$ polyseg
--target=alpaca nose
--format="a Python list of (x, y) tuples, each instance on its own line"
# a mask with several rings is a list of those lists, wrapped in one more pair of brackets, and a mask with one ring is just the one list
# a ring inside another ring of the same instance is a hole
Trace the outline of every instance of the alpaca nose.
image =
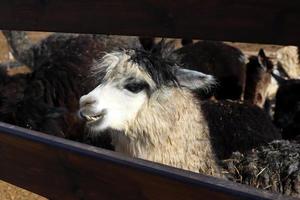
[(84, 102), (84, 105), (82, 106), (88, 106), (93, 104), (97, 101), (93, 100), (88, 101)]
[(83, 107), (91, 105), (97, 102), (96, 101), (95, 99), (84, 96), (80, 99), (80, 107)]
[(95, 100), (87, 100), (89, 101), (84, 101), (81, 105), (81, 107), (83, 107), (91, 105), (95, 103), (97, 101)]

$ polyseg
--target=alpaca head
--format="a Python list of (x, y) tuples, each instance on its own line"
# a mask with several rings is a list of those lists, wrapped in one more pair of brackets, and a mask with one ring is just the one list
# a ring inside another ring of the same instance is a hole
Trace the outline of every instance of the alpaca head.
[(153, 96), (158, 100), (162, 97), (169, 98), (167, 94), (170, 88), (187, 88), (191, 90), (200, 89), (205, 89), (209, 88), (211, 84), (214, 84), (214, 77), (195, 71), (185, 69), (178, 66), (176, 62), (161, 55), (164, 54), (140, 50), (123, 50), (106, 54), (94, 67), (93, 74), (99, 81), (99, 85), (89, 93), (81, 97), (80, 102), (80, 109), (79, 114), (86, 121), (87, 127), (96, 132), (103, 131), (107, 129), (112, 129), (121, 131), (125, 129), (127, 124), (134, 120), (137, 115)]
[(267, 96), (267, 92), (268, 87), (271, 82), (271, 74), (273, 70), (273, 64), (269, 57), (266, 56), (263, 50), (264, 49), (261, 49), (258, 54), (257, 56), (253, 56), (249, 58), (249, 62), (247, 65), (247, 72), (246, 85), (244, 97), (245, 100), (250, 102), (261, 107), (263, 107), (265, 100)]

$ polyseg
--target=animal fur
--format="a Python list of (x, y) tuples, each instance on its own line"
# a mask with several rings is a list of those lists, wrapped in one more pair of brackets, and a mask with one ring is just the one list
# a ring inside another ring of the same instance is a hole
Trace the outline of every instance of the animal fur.
[(274, 118), (274, 122), (277, 127), (282, 131), (282, 135), (284, 139), (289, 139), (293, 140), (297, 138), (300, 139), (300, 93), (299, 95), (300, 87), (300, 80), (294, 79), (289, 80), (282, 80), (276, 95), (276, 101)]
[(271, 79), (272, 77), (271, 73), (273, 69), (273, 64), (270, 59), (266, 56), (262, 48), (259, 52), (258, 56), (253, 56), (249, 58), (249, 62), (247, 63), (246, 78), (246, 83), (244, 95), (244, 101), (258, 106), (262, 108), (263, 108), (266, 100), (268, 96), (268, 88), (271, 83)]
[(246, 72), (246, 57), (240, 50), (236, 48), (221, 42), (207, 41), (201, 41), (196, 43), (187, 45), (174, 52), (181, 58), (181, 63), (189, 69), (198, 71), (215, 76), (218, 82), (217, 88), (214, 94), (215, 98), (220, 100), (222, 99), (241, 100), (244, 90), (245, 86)]
[(231, 180), (258, 188), (274, 192), (282, 193), (282, 194), (300, 198), (300, 144), (295, 142), (283, 140), (277, 140), (250, 151), (246, 153), (234, 152), (230, 158), (222, 162), (224, 167), (228, 173), (225, 175)]
[(292, 46), (287, 46), (280, 49), (275, 53), (275, 57), (278, 65), (281, 65), (283, 68), (287, 73), (290, 78), (299, 78), (300, 74), (300, 65), (299, 60), (298, 47)]
[(185, 89), (173, 88), (163, 88), (152, 94), (147, 104), (145, 104), (137, 116), (134, 121), (128, 123), (126, 128), (124, 134), (112, 134), (112, 143), (115, 147), (116, 151), (122, 152), (130, 156), (141, 158), (192, 171), (199, 172), (215, 176), (221, 176), (216, 160), (214, 151), (212, 148), (208, 127), (204, 117), (201, 113), (199, 104), (191, 92)]
[(77, 116), (77, 112), (80, 96), (87, 92), (89, 88), (94, 86), (94, 80), (89, 79), (90, 68), (98, 57), (102, 55), (104, 51), (110, 51), (114, 49), (133, 47), (140, 47), (138, 39), (134, 37), (98, 35), (86, 34), (68, 34), (56, 33), (47, 37), (36, 44), (29, 43), (25, 32), (13, 31), (5, 31), (6, 37), (14, 53), (19, 60), (32, 69), (32, 73), (10, 77), (4, 72), (0, 74), (0, 120), (5, 122), (24, 127), (71, 139), (82, 141), (85, 136), (84, 127), (82, 123)]
[[(271, 123), (264, 123), (271, 120), (258, 108), (253, 109), (251, 106), (244, 109), (242, 104), (237, 110), (225, 109), (226, 115), (222, 113), (214, 118), (215, 123), (224, 117), (228, 120), (220, 123), (216, 126), (215, 135), (212, 135), (212, 130), (207, 117), (209, 112), (204, 113), (201, 109), (206, 109), (201, 104), (194, 91), (185, 87), (177, 78), (175, 72), (178, 66), (174, 62), (174, 60), (165, 58), (160, 54), (138, 50), (124, 50), (124, 51), (107, 54), (96, 67), (95, 69), (100, 71), (94, 75), (99, 76), (103, 83), (121, 82), (128, 77), (133, 77), (139, 80), (142, 79), (148, 83), (150, 87), (147, 91), (148, 99), (133, 118), (127, 121), (124, 127), (118, 125), (118, 131), (111, 130), (112, 143), (115, 147), (116, 151), (121, 152), (129, 156), (141, 158), (201, 173), (222, 177), (218, 163), (220, 158), (225, 157), (234, 150), (246, 150), (265, 142), (280, 138), (280, 135)], [(97, 103), (97, 98), (102, 101), (100, 89), (105, 86), (99, 86), (89, 94), (81, 98), (81, 112), (91, 113), (91, 109), (99, 106), (92, 103)], [(245, 120), (241, 121), (237, 118), (227, 126), (226, 124), (234, 112), (238, 112), (240, 117), (248, 111)], [(249, 134), (238, 134), (238, 130), (243, 129), (250, 129)], [(263, 133), (264, 125), (274, 131), (267, 134)], [(252, 121), (262, 124), (262, 128), (257, 129), (253, 125)], [(100, 134), (95, 124), (95, 127), (90, 127), (95, 134)], [(222, 142), (224, 136), (230, 138), (230, 141)], [(248, 123), (248, 117), (252, 117), (251, 123)], [(226, 149), (226, 153), (217, 152)], [(247, 146), (248, 140), (252, 142)], [(264, 117), (255, 118), (261, 115)], [(234, 123), (238, 124), (233, 128)], [(113, 119), (111, 123), (116, 122)]]

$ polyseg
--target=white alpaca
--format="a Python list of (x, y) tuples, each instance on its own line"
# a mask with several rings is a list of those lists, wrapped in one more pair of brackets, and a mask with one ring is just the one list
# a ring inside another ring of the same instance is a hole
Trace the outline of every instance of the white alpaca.
[[(199, 109), (198, 101), (194, 97), (190, 89), (205, 88), (214, 83), (213, 77), (199, 72), (182, 69), (176, 66), (154, 66), (149, 63), (139, 63), (135, 59), (143, 55), (136, 55), (134, 51), (125, 51), (121, 52), (116, 52), (106, 55), (95, 69), (98, 69), (98, 76), (103, 76), (102, 84), (80, 99), (80, 110), (81, 116), (87, 120), (87, 125), (93, 132), (97, 133), (111, 128), (112, 142), (115, 147), (116, 151), (124, 153), (130, 156), (149, 160), (189, 170), (196, 172), (200, 172), (216, 176), (220, 176), (219, 170), (209, 137), (208, 128)], [(147, 68), (149, 64), (153, 67), (152, 73)], [(167, 73), (175, 75), (170, 77)]]
[[(213, 77), (199, 72), (180, 68), (170, 60), (163, 58), (158, 54), (137, 50), (128, 50), (107, 54), (94, 68), (96, 77), (98, 77), (101, 84), (89, 93), (80, 99), (80, 116), (86, 120), (86, 124), (92, 133), (99, 134), (105, 131), (110, 133), (115, 150), (131, 156), (153, 161), (196, 172), (222, 177), (218, 164), (218, 160), (216, 156), (218, 152), (245, 149), (246, 143), (250, 144), (247, 148), (269, 141), (276, 137), (276, 133), (266, 134), (267, 130), (273, 130), (261, 126), (249, 127), (254, 122), (268, 125), (272, 122), (265, 120), (263, 111), (256, 107), (251, 110), (248, 106), (244, 116), (250, 116), (250, 125), (239, 120), (233, 123), (218, 117), (217, 122), (227, 123), (219, 126), (225, 128), (218, 130), (216, 135), (211, 131), (205, 115), (205, 108), (196, 97), (193, 90), (208, 89), (215, 82)], [(239, 113), (246, 110), (237, 103)], [(253, 114), (259, 116), (257, 121)], [(230, 113), (226, 118), (231, 118)], [(232, 129), (229, 124), (234, 125)], [(230, 107), (234, 106), (230, 102)]]

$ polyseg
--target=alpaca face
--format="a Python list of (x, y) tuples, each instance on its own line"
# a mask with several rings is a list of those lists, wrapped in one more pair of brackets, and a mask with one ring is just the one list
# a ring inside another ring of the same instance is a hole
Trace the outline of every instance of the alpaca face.
[(106, 55), (99, 64), (95, 66), (95, 76), (100, 78), (100, 83), (96, 88), (86, 95), (82, 96), (80, 100), (80, 109), (79, 114), (86, 121), (86, 125), (94, 132), (100, 132), (107, 129), (124, 130), (137, 116), (139, 112), (142, 112), (143, 105), (147, 104), (148, 100), (152, 94), (163, 88), (174, 87), (186, 87), (192, 89), (206, 88), (215, 81), (212, 76), (189, 70), (178, 68), (180, 67), (168, 65), (163, 62), (155, 62), (161, 58), (149, 58), (149, 55), (145, 52), (138, 54), (137, 50), (117, 52)]
[(273, 70), (273, 64), (270, 59), (266, 56), (262, 48), (259, 52), (258, 56), (256, 56), (250, 57), (249, 62), (247, 65), (246, 77), (247, 75), (246, 82), (244, 98), (245, 100), (262, 108), (263, 108), (267, 96), (268, 88), (268, 87), (271, 82), (271, 74)]
[(104, 130), (108, 128), (112, 128), (118, 130), (123, 130), (123, 129), (129, 121), (133, 120), (142, 106), (147, 100), (147, 96), (148, 84), (142, 80), (130, 77), (120, 79), (112, 82), (107, 82), (102, 84), (97, 87), (87, 95), (81, 97), (80, 102), (80, 109), (81, 115), (86, 121), (87, 126), (91, 128), (95, 131), (100, 131)]

